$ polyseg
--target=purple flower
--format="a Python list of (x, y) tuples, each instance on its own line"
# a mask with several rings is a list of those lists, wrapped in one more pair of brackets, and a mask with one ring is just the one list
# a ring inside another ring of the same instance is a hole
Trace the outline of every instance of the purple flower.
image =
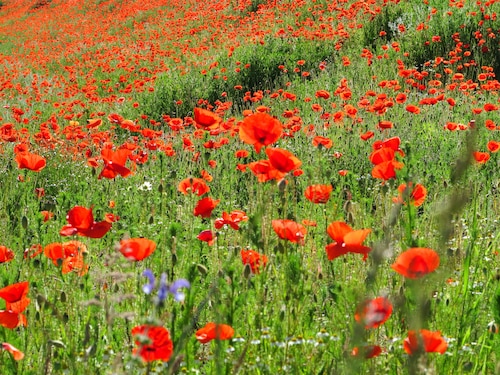
[(143, 289), (144, 293), (149, 294), (151, 294), (154, 289), (155, 285), (155, 279), (154, 275), (150, 269), (146, 269), (143, 273), (142, 275), (148, 278), (149, 282), (148, 284), (143, 285)]
[[(157, 302), (161, 303), (167, 298), (168, 294), (172, 294), (175, 300), (179, 302), (183, 302), (185, 298), (185, 294), (178, 289), (185, 288), (190, 288), (190, 284), (188, 280), (184, 279), (179, 279), (175, 281), (171, 284), (167, 284), (167, 275), (162, 272), (158, 288)], [(153, 273), (150, 269), (146, 269), (142, 275), (148, 278), (149, 282), (142, 287), (143, 291), (147, 294), (151, 294), (155, 288), (156, 284), (155, 277)]]
[(169, 286), (169, 293), (171, 293), (176, 301), (181, 302), (183, 302), (185, 298), (185, 294), (184, 293), (179, 291), (180, 288), (190, 288), (190, 284), (188, 280), (184, 279), (179, 279), (175, 281)]

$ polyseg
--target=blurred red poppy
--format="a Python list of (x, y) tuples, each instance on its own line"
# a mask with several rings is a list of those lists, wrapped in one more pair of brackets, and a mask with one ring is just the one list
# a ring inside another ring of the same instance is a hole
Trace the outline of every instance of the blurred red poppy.
[(194, 216), (199, 216), (203, 218), (208, 218), (211, 216), (212, 212), (218, 204), (219, 204), (220, 200), (215, 200), (209, 197), (205, 197), (198, 201), (195, 207), (193, 212)]
[(18, 361), (23, 359), (25, 355), (24, 354), (23, 352), (16, 348), (12, 345), (8, 343), (4, 342), (3, 344), (2, 342), (2, 348), (7, 351), (12, 355), (14, 360)]
[(148, 257), (155, 251), (156, 247), (156, 243), (150, 239), (144, 238), (133, 238), (129, 239), (125, 239), (120, 241), (120, 246), (119, 251), (128, 259), (134, 261), (140, 261)]
[(437, 352), (443, 355), (446, 351), (448, 346), (447, 342), (441, 335), (439, 331), (430, 331), (425, 329), (421, 329), (418, 334), (415, 330), (410, 330), (408, 333), (408, 337), (404, 340), (403, 344), (405, 352), (411, 355), (420, 352)]
[(393, 307), (389, 300), (384, 297), (377, 297), (377, 298), (365, 301), (359, 305), (354, 316), (356, 321), (364, 325), (366, 329), (376, 328), (383, 324), (384, 322), (388, 320), (392, 313)]
[(26, 317), (22, 314), (7, 310), (0, 310), (0, 325), (4, 327), (9, 329), (13, 329), (18, 327), (21, 326), (25, 326), (27, 325), (26, 321)]
[(354, 347), (351, 354), (354, 356), (361, 356), (366, 359), (368, 359), (376, 357), (382, 353), (382, 350), (380, 346), (376, 345), (365, 345), (360, 348), (356, 347)]
[(232, 338), (234, 334), (234, 330), (231, 326), (224, 324), (216, 324), (212, 322), (209, 322), (202, 328), (196, 331), (195, 335), (197, 340), (201, 343), (205, 344), (215, 339), (218, 340), (227, 340)]
[(29, 247), (30, 248), (25, 249), (23, 256), (24, 259), (31, 258), (33, 258), (37, 256), (43, 252), (43, 247), (39, 244), (34, 244)]
[(288, 240), (293, 243), (304, 244), (304, 238), (307, 232), (306, 228), (302, 225), (292, 220), (285, 219), (279, 220), (272, 220), (272, 226), (276, 234), (282, 239)]
[(318, 98), (329, 99), (330, 97), (330, 93), (328, 91), (324, 90), (318, 90), (315, 95)]
[(39, 213), (41, 213), (43, 218), (43, 222), (47, 222), (48, 221), (52, 218), (53, 218), (54, 214), (52, 212), (45, 210), (44, 210)]
[[(410, 182), (408, 185), (408, 193), (410, 203), (416, 207), (421, 206), (425, 200), (427, 195), (427, 191), (425, 187), (420, 184), (415, 184), (413, 187), (413, 183)], [(401, 204), (405, 203), (404, 197), (405, 195), (405, 191), (407, 188), (407, 184), (402, 183), (398, 188), (399, 196), (392, 199), (394, 203)]]
[(492, 153), (495, 153), (499, 151), (500, 149), (500, 142), (492, 140), (490, 140), (487, 145), (488, 150)]
[(286, 173), (278, 171), (276, 168), (274, 168), (269, 160), (260, 160), (255, 162), (249, 163), (247, 166), (250, 170), (257, 178), (258, 182), (265, 182), (271, 180), (279, 180), (283, 179), (286, 175)]
[(22, 312), (26, 309), (30, 302), (30, 300), (27, 296), (29, 289), (29, 282), (25, 281), (10, 285), (0, 289), (0, 298), (5, 299), (5, 311), (0, 311), (0, 324), (5, 327), (12, 329), (22, 325), (27, 326), (26, 316)]
[(395, 150), (391, 147), (382, 147), (373, 151), (370, 156), (370, 161), (375, 165), (372, 170), (372, 176), (375, 178), (386, 180), (392, 179), (396, 177), (395, 171), (398, 169), (402, 169), (404, 165), (400, 162), (395, 159)]
[(363, 260), (366, 260), (371, 249), (370, 247), (364, 246), (362, 244), (371, 231), (371, 229), (353, 230), (349, 225), (344, 222), (337, 221), (330, 224), (327, 228), (327, 234), (335, 241), (331, 244), (326, 245), (326, 251), (329, 260), (332, 260), (342, 255), (344, 255), (350, 252), (355, 253), (363, 254)]
[(440, 262), (439, 255), (434, 250), (426, 248), (411, 248), (398, 256), (395, 262), (391, 266), (393, 270), (405, 277), (412, 279), (418, 279), (436, 270)]
[(391, 129), (393, 127), (393, 123), (391, 121), (383, 120), (378, 122), (378, 129), (382, 130), (387, 129)]
[(374, 133), (372, 131), (368, 131), (360, 135), (360, 138), (364, 141), (366, 141), (374, 136)]
[(83, 276), (88, 272), (89, 266), (84, 262), (84, 258), (87, 253), (87, 249), (86, 245), (79, 241), (70, 241), (63, 243), (53, 243), (46, 245), (43, 251), (46, 256), (51, 259), (55, 266), (62, 266), (62, 273), (65, 274), (73, 271), (78, 273), (79, 276)]
[(179, 183), (178, 187), (178, 191), (186, 195), (190, 193), (195, 194), (201, 196), (209, 192), (210, 189), (204, 180), (199, 178), (191, 178), (193, 177), (184, 179)]
[(5, 246), (1, 245), (0, 246), (0, 263), (5, 263), (10, 261), (14, 259), (14, 255), (13, 251)]
[(473, 152), (473, 156), (477, 163), (482, 164), (486, 163), (490, 158), (490, 154), (486, 152), (482, 152), (477, 151)]
[(16, 155), (15, 159), (18, 165), (18, 169), (27, 169), (31, 170), (35, 172), (39, 172), (46, 167), (46, 162), (45, 158), (39, 155), (31, 153), (26, 151), (27, 152), (21, 152)]
[(330, 185), (324, 185), (318, 184), (316, 185), (311, 185), (306, 188), (304, 194), (307, 199), (313, 203), (318, 204), (327, 203), (330, 197), (330, 194), (334, 188)]
[(96, 222), (95, 223), (92, 211), (92, 207), (88, 209), (81, 206), (74, 206), (68, 213), (66, 217), (69, 224), (65, 225), (60, 231), (60, 235), (67, 236), (78, 234), (79, 236), (83, 236), (91, 238), (101, 238), (112, 228), (112, 224), (106, 221)]
[(173, 343), (170, 337), (169, 331), (165, 328), (161, 326), (147, 325), (141, 325), (133, 328), (132, 327), (131, 334), (134, 338), (135, 344), (137, 347), (133, 349), (133, 354), (141, 357), (144, 362), (151, 362), (156, 360), (167, 361), (169, 360), (173, 352)]
[(265, 151), (268, 156), (270, 164), (274, 168), (278, 171), (285, 174), (294, 170), (300, 167), (302, 163), (299, 159), (290, 152), (286, 150), (279, 148), (267, 148)]
[(408, 105), (406, 108), (407, 111), (414, 114), (419, 114), (420, 112), (420, 108), (418, 106), (412, 105)]
[[(405, 155), (403, 151), (400, 147), (401, 141), (399, 137), (392, 137), (387, 139), (374, 141), (372, 148), (374, 151), (379, 149), (386, 148), (392, 149), (396, 154), (396, 152), (402, 157), (406, 156)], [(377, 164), (376, 161), (372, 161), (372, 163)], [(370, 156), (370, 160), (372, 160), (371, 158)]]
[(214, 223), (215, 228), (218, 229), (222, 228), (225, 224), (230, 226), (235, 230), (239, 230), (239, 223), (243, 221), (247, 221), (248, 217), (244, 211), (239, 210), (235, 210), (230, 213), (224, 212), (223, 213), (223, 217), (221, 218), (217, 218)]
[(214, 129), (218, 127), (222, 120), (219, 116), (212, 112), (208, 110), (201, 108), (194, 108), (194, 117), (195, 123), (198, 128), (202, 128), (210, 130), (210, 129)]
[(268, 260), (267, 256), (252, 250), (241, 250), (240, 254), (244, 265), (248, 264), (250, 267), (252, 273), (256, 274), (260, 273), (261, 269), (265, 268)]
[(204, 230), (200, 232), (197, 237), (200, 241), (207, 242), (208, 245), (211, 246), (214, 244), (217, 237), (215, 235), (213, 231), (209, 230)]
[(239, 125), (239, 134), (242, 141), (248, 144), (253, 145), (257, 153), (260, 153), (261, 148), (275, 143), (281, 136), (283, 127), (279, 120), (264, 112), (258, 112), (244, 118), (243, 122)]
[(318, 147), (320, 146), (326, 148), (326, 149), (330, 149), (333, 145), (333, 141), (329, 138), (321, 136), (315, 136), (312, 141), (313, 146)]

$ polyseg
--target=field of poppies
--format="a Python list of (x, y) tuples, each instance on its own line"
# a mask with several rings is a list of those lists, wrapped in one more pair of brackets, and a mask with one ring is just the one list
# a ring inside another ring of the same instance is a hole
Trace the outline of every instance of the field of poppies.
[(500, 0), (362, 0), (185, 0), (5, 0), (0, 3), (0, 374), (291, 374), (426, 373), (500, 374), (500, 170), (500, 35)]

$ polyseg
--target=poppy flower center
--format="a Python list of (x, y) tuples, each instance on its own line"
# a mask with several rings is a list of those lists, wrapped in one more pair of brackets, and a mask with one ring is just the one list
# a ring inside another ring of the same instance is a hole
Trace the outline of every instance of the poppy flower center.
[(429, 268), (424, 258), (420, 256), (415, 256), (412, 260), (409, 265), (409, 272), (415, 276), (420, 276), (429, 273)]

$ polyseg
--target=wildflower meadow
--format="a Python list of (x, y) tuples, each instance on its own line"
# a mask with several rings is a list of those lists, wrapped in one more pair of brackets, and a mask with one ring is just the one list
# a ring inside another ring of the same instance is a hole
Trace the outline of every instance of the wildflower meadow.
[(500, 52), (500, 0), (430, 0), (2, 0), (0, 10), (0, 374), (500, 374)]

